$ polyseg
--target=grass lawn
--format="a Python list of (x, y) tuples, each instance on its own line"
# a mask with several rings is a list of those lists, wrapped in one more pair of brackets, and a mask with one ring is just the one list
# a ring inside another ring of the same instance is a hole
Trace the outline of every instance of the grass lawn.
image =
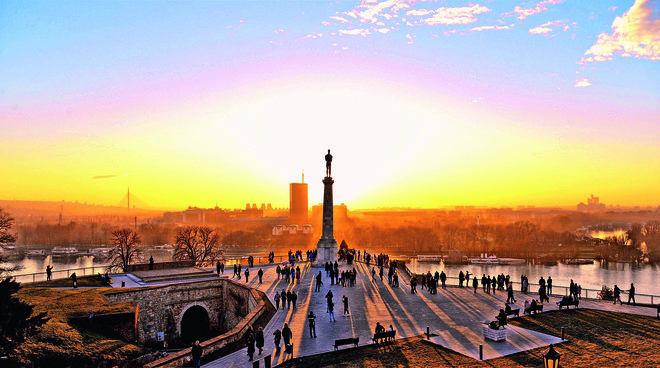
[[(557, 336), (561, 336), (561, 327), (565, 327), (566, 342), (557, 345), (556, 350), (563, 354), (561, 358), (561, 367), (660, 367), (660, 320), (652, 317), (584, 309), (566, 311), (554, 311), (512, 320), (510, 323), (525, 328)], [(281, 366), (289, 368), (354, 367), (493, 367), (497, 368), (514, 367), (543, 367), (542, 355), (547, 351), (547, 347), (536, 349), (486, 361), (479, 361), (428, 342), (421, 337), (413, 337), (382, 345), (370, 345), (290, 360)]]
[(69, 318), (97, 314), (133, 311), (135, 307), (132, 303), (106, 303), (100, 295), (110, 288), (62, 289), (46, 287), (41, 284), (22, 285), (24, 286), (18, 293), (18, 297), (35, 305), (34, 314), (46, 311), (51, 319), (42, 329), (40, 333), (21, 345), (12, 357), (20, 364), (30, 366), (29, 363), (33, 363), (35, 367), (111, 367), (117, 364), (144, 354), (150, 351), (118, 339), (112, 339), (77, 326), (69, 322)]

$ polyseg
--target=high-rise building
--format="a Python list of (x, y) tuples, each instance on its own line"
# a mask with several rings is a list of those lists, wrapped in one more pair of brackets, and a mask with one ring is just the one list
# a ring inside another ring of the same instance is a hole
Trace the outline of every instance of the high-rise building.
[(290, 222), (302, 225), (308, 223), (308, 184), (304, 182), (304, 176), (302, 183), (290, 183), (290, 205), (289, 220)]

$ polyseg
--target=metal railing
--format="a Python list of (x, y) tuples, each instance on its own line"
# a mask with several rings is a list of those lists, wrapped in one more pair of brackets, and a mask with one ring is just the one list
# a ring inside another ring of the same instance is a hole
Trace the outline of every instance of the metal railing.
[[(655, 302), (660, 302), (660, 296), (656, 295), (635, 293), (635, 304), (655, 304)], [(590, 289), (582, 288), (579, 295), (580, 299), (601, 299), (600, 297), (601, 289)], [(554, 285), (553, 284), (551, 296), (569, 296), (570, 286)], [(537, 283), (528, 283), (528, 291), (522, 294), (538, 297), (538, 288), (541, 286)], [(459, 277), (449, 276), (447, 278), (446, 285), (454, 287), (459, 287)], [(521, 283), (512, 280), (514, 291), (521, 292)], [(622, 290), (621, 299), (625, 304), (628, 299), (628, 293)], [(464, 280), (464, 287), (468, 288), (472, 288), (472, 276), (469, 282), (469, 286)], [(478, 276), (479, 284), (479, 289), (482, 289), (481, 281)], [(406, 265), (406, 269), (409, 274), (414, 274), (409, 270)], [(506, 288), (504, 291), (497, 291), (500, 292), (506, 292)]]
[[(78, 277), (85, 276), (92, 276), (99, 273), (103, 274), (108, 271), (108, 265), (98, 265), (96, 266), (80, 268), (60, 269), (56, 269), (52, 270), (51, 279), (53, 280), (70, 278), (71, 274), (75, 272)], [(47, 272), (36, 272), (38, 273), (19, 274), (11, 275), (18, 283), (34, 283), (47, 281)], [(248, 256), (242, 256), (238, 257), (229, 257), (224, 259), (225, 267), (231, 267), (235, 264), (248, 265)], [(269, 264), (268, 256), (259, 256), (254, 258), (254, 264)], [(275, 255), (273, 264), (280, 263), (289, 259), (288, 255)], [(212, 260), (198, 265), (202, 267), (215, 267), (216, 260)], [(118, 273), (110, 273), (110, 275)]]

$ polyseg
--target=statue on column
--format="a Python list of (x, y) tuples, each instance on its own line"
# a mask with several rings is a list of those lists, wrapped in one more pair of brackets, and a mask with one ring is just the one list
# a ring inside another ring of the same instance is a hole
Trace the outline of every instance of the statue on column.
[(331, 170), (332, 156), (330, 153), (330, 149), (328, 149), (328, 153), (325, 155), (326, 167), (326, 175), (327, 177), (331, 177)]

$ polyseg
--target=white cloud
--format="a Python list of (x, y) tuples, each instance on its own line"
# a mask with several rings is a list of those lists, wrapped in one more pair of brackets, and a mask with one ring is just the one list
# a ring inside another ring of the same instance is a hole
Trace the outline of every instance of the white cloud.
[(411, 10), (407, 12), (406, 11), (406, 16), (424, 16), (435, 13), (434, 12), (434, 10), (421, 9), (417, 9), (415, 10)]
[(342, 17), (338, 16), (330, 16), (329, 18), (340, 22), (343, 23), (351, 23), (348, 20)]
[(537, 14), (542, 12), (547, 11), (547, 5), (552, 5), (557, 4), (562, 2), (564, 0), (545, 0), (538, 3), (534, 6), (530, 8), (524, 8), (520, 6), (514, 7), (513, 13), (508, 13), (505, 15), (517, 15), (517, 18), (521, 20), (525, 19), (529, 16)]
[(443, 24), (447, 25), (454, 24), (469, 24), (477, 21), (475, 15), (491, 11), (491, 8), (476, 4), (468, 7), (446, 7), (438, 8), (432, 17), (424, 19), (423, 22), (429, 25), (434, 25)]
[(614, 55), (655, 60), (660, 60), (660, 0), (636, 0), (632, 7), (620, 17), (616, 17), (612, 25), (612, 34), (601, 32), (596, 42), (590, 49), (586, 51), (580, 63), (605, 61), (612, 60)]
[(586, 78), (580, 78), (575, 81), (575, 87), (580, 88), (588, 87), (592, 85), (592, 83)]
[(531, 34), (540, 34), (546, 36), (548, 36), (556, 30), (559, 29), (563, 30), (564, 32), (570, 29), (571, 27), (577, 24), (574, 22), (569, 22), (565, 20), (558, 20), (554, 21), (551, 21), (543, 24), (537, 27), (533, 28), (528, 31)]
[(474, 32), (492, 30), (508, 30), (512, 27), (510, 26), (495, 26), (492, 25), (488, 26), (484, 26), (471, 28), (470, 31)]
[(372, 33), (369, 29), (350, 29), (348, 30), (340, 30), (338, 31), (340, 35), (357, 35), (366, 36)]

